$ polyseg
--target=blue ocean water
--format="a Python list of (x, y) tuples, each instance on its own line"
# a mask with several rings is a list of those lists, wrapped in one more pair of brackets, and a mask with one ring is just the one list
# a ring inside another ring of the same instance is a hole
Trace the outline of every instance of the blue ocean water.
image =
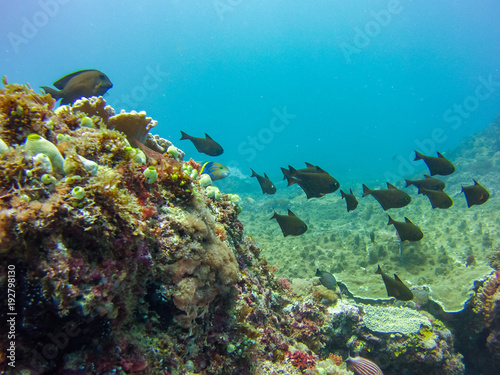
[[(28, 83), (37, 90), (42, 85), (48, 85), (70, 72), (83, 69), (98, 69), (106, 73), (115, 86), (104, 97), (117, 110), (144, 110), (159, 123), (153, 132), (171, 140), (195, 160), (215, 160), (235, 168), (229, 179), (238, 179), (238, 170), (248, 178), (251, 167), (261, 174), (265, 172), (275, 181), (283, 179), (279, 167), (290, 165), (302, 168), (304, 160), (319, 165), (336, 177), (341, 183), (384, 181), (396, 182), (403, 177), (410, 177), (425, 166), (411, 163), (414, 148), (426, 153), (445, 152), (456, 147), (463, 138), (485, 128), (500, 111), (500, 42), (499, 3), (490, 0), (433, 2), (412, 0), (356, 1), (182, 0), (123, 1), (118, 2), (59, 0), (12, 2), (2, 0), (0, 73), (15, 83)], [(179, 141), (181, 130), (197, 137), (206, 132), (225, 147), (224, 154), (214, 159), (199, 154), (189, 141)]]

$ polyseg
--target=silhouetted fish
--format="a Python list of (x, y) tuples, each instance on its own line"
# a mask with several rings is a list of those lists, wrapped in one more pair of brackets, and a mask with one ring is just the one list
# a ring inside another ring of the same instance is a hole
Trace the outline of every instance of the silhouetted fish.
[(405, 222), (400, 222), (393, 220), (388, 214), (389, 220), (388, 225), (394, 225), (401, 240), (402, 241), (417, 241), (421, 240), (424, 236), (423, 232), (414, 224), (407, 218), (405, 216)]
[(347, 369), (353, 371), (357, 375), (384, 375), (381, 369), (373, 362), (365, 358), (361, 357), (350, 357), (346, 359)]
[(407, 187), (411, 185), (415, 185), (418, 188), (422, 187), (423, 188), (431, 190), (442, 190), (445, 188), (446, 184), (443, 182), (435, 178), (431, 177), (427, 175), (423, 175), (426, 177), (424, 179), (416, 180), (411, 180), (405, 179), (406, 184), (406, 188)]
[(276, 219), (281, 229), (284, 236), (285, 237), (289, 235), (293, 236), (297, 236), (302, 234), (307, 231), (307, 225), (295, 215), (292, 211), (288, 210), (288, 215), (280, 215), (275, 212), (271, 219)]
[(394, 279), (391, 278), (382, 271), (379, 264), (377, 269), (376, 274), (380, 274), (383, 280), (386, 287), (387, 293), (389, 297), (394, 297), (399, 300), (404, 301), (408, 301), (413, 299), (413, 294), (409, 288), (405, 285), (403, 283), (395, 273), (394, 275)]
[(205, 162), (202, 166), (200, 172), (200, 174), (207, 174), (211, 177), (212, 181), (223, 179), (229, 175), (229, 171), (227, 167), (220, 163), (211, 161), (209, 162)]
[(307, 199), (314, 198), (318, 198), (335, 191), (339, 188), (340, 185), (337, 180), (330, 175), (325, 171), (319, 167), (306, 163), (308, 168), (300, 170), (297, 170), (290, 166), (288, 170), (281, 168), (285, 177), (288, 181), (288, 186), (292, 185), (296, 183), (301, 187), (306, 194)]
[(52, 84), (60, 91), (44, 86), (40, 86), (45, 92), (50, 94), (55, 99), (61, 99), (61, 105), (68, 104), (72, 104), (74, 101), (83, 97), (102, 96), (113, 86), (108, 77), (103, 73), (97, 70), (82, 70), (67, 75)]
[(315, 276), (320, 277), (319, 282), (325, 287), (331, 290), (336, 290), (337, 284), (335, 277), (330, 273), (325, 271), (321, 271), (317, 269)]
[(407, 205), (411, 202), (411, 197), (405, 192), (397, 188), (393, 184), (387, 183), (388, 189), (372, 190), (363, 184), (363, 197), (366, 197), (367, 195), (371, 195), (380, 203), (384, 210), (392, 208), (399, 208), (403, 207)]
[(210, 156), (218, 156), (222, 154), (223, 150), (222, 146), (215, 141), (205, 132), (205, 138), (194, 137), (189, 135), (182, 131), (181, 132), (182, 136), (180, 140), (185, 140), (187, 139), (191, 141), (196, 148), (198, 152), (203, 153)]
[(426, 156), (422, 154), (415, 150), (416, 155), (414, 161), (420, 160), (424, 160), (429, 169), (431, 175), (447, 175), (452, 174), (455, 170), (455, 166), (440, 153), (437, 151), (438, 157)]
[(474, 185), (468, 186), (462, 186), (462, 191), (465, 195), (467, 203), (469, 208), (474, 205), (481, 205), (489, 199), (490, 195), (488, 191), (473, 178)]
[(419, 187), (418, 192), (419, 194), (423, 194), (428, 197), (433, 208), (438, 208), (447, 209), (453, 205), (453, 201), (450, 196), (447, 195), (444, 191), (440, 190), (432, 190), (421, 187)]
[(358, 204), (358, 202), (352, 191), (352, 189), (350, 189), (350, 194), (348, 193), (346, 193), (341, 190), (340, 189), (342, 198), (346, 200), (347, 208), (347, 212), (348, 212), (357, 208)]
[(252, 169), (251, 168), (252, 173), (251, 177), (256, 177), (259, 183), (263, 193), (271, 195), (275, 194), (276, 190), (276, 188), (267, 175), (264, 172), (264, 176), (259, 175)]

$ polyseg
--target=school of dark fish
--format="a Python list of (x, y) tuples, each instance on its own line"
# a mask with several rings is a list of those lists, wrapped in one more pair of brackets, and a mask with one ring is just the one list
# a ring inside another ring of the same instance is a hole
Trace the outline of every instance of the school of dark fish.
[[(109, 78), (99, 70), (90, 69), (72, 72), (53, 83), (57, 90), (44, 86), (40, 87), (55, 99), (60, 101), (61, 105), (70, 104), (83, 97), (102, 96), (113, 86)], [(446, 176), (455, 172), (455, 166), (438, 151), (436, 157), (425, 155), (415, 150), (415, 161), (423, 160), (429, 170), (429, 174), (418, 180), (405, 179), (406, 187), (416, 186), (419, 194), (424, 195), (428, 198), (432, 208), (447, 209), (453, 206), (453, 199), (444, 192), (446, 184), (433, 176), (437, 175)], [(339, 189), (341, 183), (320, 167), (306, 162), (306, 168), (296, 169), (290, 165), (286, 168), (281, 168), (283, 175), (289, 186), (296, 184), (304, 191), (307, 199), (320, 198)], [(363, 197), (372, 196), (381, 206), (383, 210), (402, 208), (410, 204), (412, 200), (410, 195), (387, 181), (387, 188), (374, 190), (362, 184)], [(281, 215), (275, 212), (271, 218), (277, 220), (284, 237), (303, 235), (309, 227), (289, 209), (287, 215)], [(394, 273), (394, 279), (385, 274), (379, 265), (376, 274), (381, 274), (388, 296), (405, 302), (414, 298), (411, 291)], [(393, 225), (401, 241), (420, 241), (424, 236), (423, 231), (406, 216), (403, 221), (396, 221), (388, 214), (388, 225)], [(214, 157), (221, 155), (224, 151), (221, 145), (206, 133), (204, 138), (191, 136), (181, 130), (181, 140), (190, 140), (198, 152)], [(488, 201), (490, 193), (473, 178), (474, 185), (462, 186), (461, 193), (464, 193), (468, 208), (477, 205), (481, 205)], [(348, 358), (349, 367), (362, 374), (382, 374), (381, 370), (372, 362), (362, 357)], [(214, 181), (229, 176), (229, 169), (220, 163), (210, 161), (203, 163), (201, 174), (209, 174)], [(277, 189), (266, 173), (259, 175), (251, 168), (251, 177), (256, 177), (263, 194), (274, 195)], [(333, 274), (318, 269), (316, 275), (322, 285), (329, 289), (335, 290), (338, 286)], [(340, 189), (341, 196), (346, 202), (348, 214), (359, 206), (351, 187), (348, 194)], [(474, 260), (467, 261), (467, 265), (472, 264)]]

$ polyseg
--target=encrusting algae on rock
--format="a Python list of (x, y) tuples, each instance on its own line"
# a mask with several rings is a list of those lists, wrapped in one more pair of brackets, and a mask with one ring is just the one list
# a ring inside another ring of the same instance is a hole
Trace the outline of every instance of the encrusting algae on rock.
[[(0, 91), (0, 138), (5, 143), (0, 158), (0, 260), (2, 288), (6, 288), (5, 272), (11, 264), (16, 268), (16, 367), (24, 374), (56, 373), (85, 374), (264, 374), (283, 371), (290, 374), (349, 374), (342, 362), (349, 349), (374, 353), (381, 348), (387, 349), (394, 340), (389, 336), (376, 337), (363, 327), (359, 309), (333, 310), (338, 296), (321, 290), (322, 286), (307, 287), (303, 295), (292, 294), (289, 280), (273, 276), (276, 269), (260, 257), (261, 250), (251, 237), (245, 237), (238, 217), (240, 197), (219, 192), (210, 198), (199, 177), (200, 165), (191, 160), (185, 163), (183, 151), (167, 152), (172, 143), (148, 133), (152, 119), (145, 125), (145, 114), (137, 125), (146, 129), (141, 132), (139, 143), (133, 145), (131, 133), (124, 134), (109, 125), (114, 112), (101, 97), (87, 99), (53, 110), (54, 101), (50, 96), (37, 94), (27, 86), (8, 85)], [(56, 147), (64, 161), (62, 173), (48, 170), (26, 150), (25, 141), (34, 133)], [(404, 366), (405, 352), (398, 357), (396, 370), (416, 374)], [(433, 361), (433, 367), (424, 367), (430, 375), (446, 367)], [(7, 301), (0, 299), (0, 316), (6, 321)], [(0, 342), (0, 353), (5, 353), (9, 344), (4, 334)], [(447, 346), (447, 352), (440, 352), (446, 360), (457, 358)], [(0, 371), (9, 371), (6, 359), (1, 355)], [(137, 114), (123, 114), (132, 127)], [(60, 338), (59, 345), (54, 346), (54, 338)]]

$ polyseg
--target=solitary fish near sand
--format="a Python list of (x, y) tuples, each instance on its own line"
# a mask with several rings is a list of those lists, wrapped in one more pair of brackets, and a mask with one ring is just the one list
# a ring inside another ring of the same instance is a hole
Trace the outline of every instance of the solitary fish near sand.
[(405, 222), (400, 222), (393, 220), (388, 214), (389, 220), (388, 225), (394, 225), (399, 236), (402, 241), (420, 241), (424, 236), (423, 232), (421, 231), (419, 227), (412, 223), (409, 219), (405, 217)]
[(405, 285), (403, 283), (395, 273), (393, 279), (383, 272), (379, 264), (376, 273), (381, 275), (386, 288), (387, 293), (389, 297), (394, 297), (399, 300), (404, 301), (408, 301), (413, 299), (413, 294), (409, 288)]
[(44, 86), (40, 86), (45, 92), (50, 94), (55, 99), (61, 99), (61, 105), (71, 104), (78, 99), (84, 97), (101, 96), (105, 94), (113, 85), (107, 76), (99, 70), (81, 70), (67, 75), (52, 84), (60, 91)]
[(301, 235), (307, 231), (307, 225), (300, 219), (290, 210), (288, 210), (288, 215), (280, 215), (275, 212), (271, 219), (276, 219), (283, 233), (284, 237), (287, 237), (288, 235), (295, 236)]
[(251, 168), (252, 173), (251, 177), (256, 177), (259, 183), (263, 193), (266, 194), (272, 195), (276, 193), (276, 188), (275, 186), (266, 174), (264, 172), (264, 176), (262, 176), (258, 174), (252, 169)]
[(344, 191), (340, 190), (341, 192), (341, 197), (346, 200), (347, 207), (347, 211), (349, 212), (357, 208), (358, 204), (358, 202), (352, 191), (352, 189), (350, 189), (350, 193), (345, 193)]
[(474, 205), (481, 205), (489, 199), (490, 195), (488, 191), (473, 178), (474, 185), (468, 186), (462, 186), (462, 191), (465, 195), (467, 203), (469, 208)]

